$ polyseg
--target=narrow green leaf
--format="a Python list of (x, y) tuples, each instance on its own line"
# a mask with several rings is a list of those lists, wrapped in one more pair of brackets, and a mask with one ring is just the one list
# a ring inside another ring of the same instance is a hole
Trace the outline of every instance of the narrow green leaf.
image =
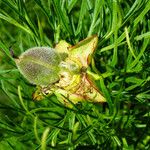
[(139, 54), (134, 61), (130, 64), (129, 65), (128, 70), (127, 68), (128, 71), (132, 70), (133, 66), (134, 68), (136, 64), (140, 62), (139, 61), (147, 47), (147, 46), (149, 43), (149, 39), (145, 39), (140, 52)]
[(0, 18), (10, 23), (19, 28), (20, 28), (26, 32), (32, 35), (33, 35), (32, 31), (28, 28), (20, 24), (14, 19), (7, 14), (5, 12), (4, 14), (0, 13)]
[(113, 112), (113, 104), (109, 93), (104, 83), (104, 81), (102, 77), (100, 79), (100, 85), (102, 92), (103, 93), (105, 97), (107, 102), (108, 102), (110, 113), (111, 115)]
[(130, 40), (127, 27), (125, 27), (126, 40), (130, 51), (133, 57), (136, 59), (136, 56), (130, 42)]
[(0, 39), (0, 48), (13, 62), (14, 60), (11, 55), (9, 50), (5, 44), (6, 43), (3, 43)]
[[(125, 39), (126, 36), (125, 36), (125, 32), (123, 32), (117, 40), (116, 42), (118, 43), (118, 46), (126, 43), (125, 42), (122, 42)], [(100, 52), (105, 52), (105, 51), (113, 49), (115, 47), (115, 43), (112, 44), (102, 48)], [(122, 42), (122, 43), (121, 43)]]
[(10, 69), (8, 70), (0, 70), (0, 74), (5, 74), (11, 72), (18, 72), (18, 69)]
[(73, 8), (74, 6), (75, 8), (75, 4), (76, 4), (78, 0), (69, 0), (67, 9), (68, 9), (69, 14), (70, 12)]
[(146, 32), (146, 33), (136, 36), (135, 39), (135, 40), (139, 41), (137, 40), (142, 40), (144, 38), (150, 38), (150, 32)]
[(144, 5), (146, 5), (144, 9), (140, 14), (138, 17), (137, 15), (137, 17), (134, 21), (134, 28), (142, 19), (143, 21), (144, 16), (147, 14), (150, 9), (150, 1), (148, 0), (146, 4)]
[[(54, 23), (53, 22), (54, 18), (52, 14), (51, 9), (48, 10), (44, 7), (42, 2), (40, 1), (42, 0), (34, 0), (37, 5), (39, 6), (46, 16), (49, 24), (54, 31)], [(49, 3), (49, 8), (50, 8), (52, 4), (51, 4), (50, 0), (49, 2), (48, 5)]]
[(77, 34), (81, 33), (82, 27), (84, 22), (83, 22), (85, 14), (86, 14), (87, 10), (87, 4), (86, 0), (82, 0), (80, 11), (79, 16), (77, 28), (75, 34), (75, 35), (79, 35)]
[(41, 143), (41, 148), (42, 150), (46, 150), (46, 142), (50, 129), (51, 128), (46, 128), (44, 132), (43, 133)]
[(94, 12), (91, 25), (90, 26), (89, 33), (88, 31), (88, 36), (91, 36), (95, 27), (96, 22), (98, 18), (98, 16), (100, 12), (103, 7), (102, 7), (104, 4), (104, 0), (96, 0), (95, 3), (94, 7), (95, 5), (94, 10)]
[(63, 28), (65, 28), (67, 32), (69, 32), (70, 35), (72, 35), (72, 31), (70, 26), (69, 23), (70, 25), (69, 19), (65, 12), (64, 13), (61, 9), (60, 2), (59, 0), (55, 0), (54, 2), (53, 0), (53, 4), (56, 12), (58, 16), (61, 21), (61, 26), (62, 24)]

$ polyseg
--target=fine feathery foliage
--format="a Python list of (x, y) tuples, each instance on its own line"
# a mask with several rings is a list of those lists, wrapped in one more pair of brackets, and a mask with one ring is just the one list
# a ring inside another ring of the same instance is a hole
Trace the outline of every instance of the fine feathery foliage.
[[(79, 0), (81, 1), (73, 0), (0, 0), (0, 150), (26, 150), (30, 149), (35, 150), (41, 149), (44, 150), (48, 149), (65, 150), (77, 150), (84, 149), (88, 150), (105, 149), (113, 150), (117, 149), (132, 150), (136, 149), (141, 150), (146, 150), (150, 149), (150, 82), (150, 0)], [(95, 77), (96, 86), (101, 90), (107, 102), (102, 104), (86, 102), (81, 102), (75, 105), (71, 108), (65, 106), (58, 101), (55, 95), (48, 97), (41, 101), (32, 101), (32, 95), (35, 90), (35, 86), (31, 84), (20, 74), (12, 57), (9, 49), (13, 49), (14, 55), (17, 57), (26, 50), (33, 47), (42, 46), (54, 47), (60, 40), (65, 40), (73, 45), (84, 38), (96, 34), (99, 38), (98, 45), (93, 57), (90, 67), (91, 71)]]

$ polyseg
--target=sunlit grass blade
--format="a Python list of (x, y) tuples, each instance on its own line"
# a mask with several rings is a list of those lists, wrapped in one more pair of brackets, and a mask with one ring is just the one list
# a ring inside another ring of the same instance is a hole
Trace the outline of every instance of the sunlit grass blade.
[(81, 30), (83, 26), (83, 21), (84, 17), (87, 12), (87, 1), (86, 0), (82, 0), (80, 11), (78, 23), (77, 28), (75, 34), (75, 35), (79, 35), (77, 34), (81, 33)]
[(126, 40), (130, 51), (133, 57), (136, 59), (136, 56), (132, 47), (131, 48), (131, 44), (130, 41), (127, 27), (125, 27)]
[(103, 1), (99, 0), (96, 0), (95, 3), (95, 5), (93, 6), (95, 6), (92, 20), (88, 34), (88, 36), (91, 36), (94, 30), (96, 23), (97, 19), (98, 21), (98, 16), (100, 12), (103, 7), (102, 6), (104, 5), (104, 1), (102, 0)]
[(146, 33), (139, 35), (135, 37), (135, 40), (142, 40), (144, 38), (150, 38), (150, 32), (146, 32)]
[(69, 32), (70, 35), (72, 35), (72, 30), (70, 26), (68, 25), (70, 24), (68, 16), (67, 17), (66, 13), (61, 10), (60, 1), (58, 0), (54, 1), (53, 2), (53, 3), (55, 10), (57, 14), (60, 19), (61, 23), (60, 21), (60, 26), (61, 24), (63, 28), (65, 28), (67, 32)]
[(0, 18), (10, 23), (19, 28), (20, 28), (26, 32), (32, 35), (33, 35), (33, 34), (30, 29), (20, 24), (14, 19), (12, 17), (5, 13), (4, 14), (0, 13)]
[(139, 61), (147, 47), (147, 46), (149, 43), (149, 39), (145, 39), (140, 52), (136, 58), (129, 66), (128, 71), (130, 71)]

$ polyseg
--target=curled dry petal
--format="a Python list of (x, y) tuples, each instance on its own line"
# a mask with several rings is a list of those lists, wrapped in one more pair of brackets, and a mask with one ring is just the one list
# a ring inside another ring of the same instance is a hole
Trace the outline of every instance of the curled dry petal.
[(83, 75), (81, 79), (81, 77), (76, 80), (76, 83), (78, 84), (74, 84), (74, 86), (71, 85), (70, 87), (68, 86), (67, 88), (69, 89), (57, 89), (55, 92), (55, 93), (61, 102), (62, 102), (66, 105), (70, 105), (70, 104), (69, 100), (70, 101), (75, 104), (77, 103), (85, 100), (93, 102), (102, 103), (106, 101), (105, 99), (100, 92), (93, 84), (91, 81), (89, 81), (88, 77), (85, 75)]

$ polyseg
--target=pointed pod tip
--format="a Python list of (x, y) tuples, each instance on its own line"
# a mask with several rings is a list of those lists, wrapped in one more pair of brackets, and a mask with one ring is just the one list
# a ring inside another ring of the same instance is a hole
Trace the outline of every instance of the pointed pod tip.
[(64, 40), (61, 40), (57, 45), (56, 43), (55, 49), (57, 52), (62, 53), (68, 53), (69, 46), (70, 47), (72, 46)]

